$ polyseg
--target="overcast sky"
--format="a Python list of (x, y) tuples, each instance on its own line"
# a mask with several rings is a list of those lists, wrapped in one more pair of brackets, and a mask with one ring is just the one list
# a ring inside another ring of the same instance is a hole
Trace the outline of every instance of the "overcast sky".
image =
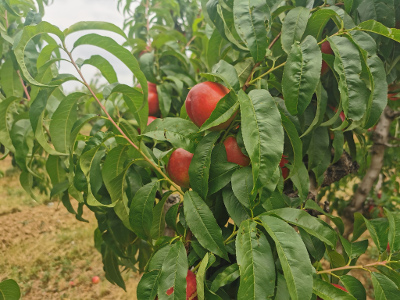
[[(123, 22), (123, 15), (117, 9), (117, 0), (54, 0), (52, 5), (45, 7), (45, 13), (44, 20), (58, 27), (62, 30), (79, 21), (104, 21), (112, 23), (122, 28)], [(100, 54), (110, 61), (116, 69), (119, 81), (123, 83), (132, 84), (132, 73), (112, 55), (101, 49), (96, 47), (84, 45), (79, 47), (74, 50), (73, 55), (75, 59), (80, 58), (88, 58), (94, 54)], [(83, 73), (89, 81), (98, 70), (93, 67), (85, 65), (82, 69)], [(71, 48), (75, 40), (83, 34), (89, 33), (89, 31), (80, 31), (82, 32), (71, 34), (67, 39), (67, 47)], [(72, 65), (62, 61), (60, 73), (69, 73), (77, 75)], [(100, 30), (99, 34), (110, 36), (122, 44), (123, 38), (116, 34), (108, 33)], [(69, 92), (80, 83), (71, 82), (65, 84), (64, 87)]]

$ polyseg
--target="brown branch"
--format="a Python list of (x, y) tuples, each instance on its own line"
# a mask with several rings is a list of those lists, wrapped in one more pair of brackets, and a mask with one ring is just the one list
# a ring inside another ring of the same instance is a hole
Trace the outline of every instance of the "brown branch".
[(369, 264), (363, 265), (358, 265), (352, 266), (348, 265), (341, 267), (330, 269), (328, 270), (318, 271), (317, 274), (322, 274), (331, 273), (337, 271), (347, 270), (352, 269), (360, 269), (369, 270), (365, 268), (379, 266), (386, 266), (386, 265), (391, 262), (385, 261), (381, 261), (383, 262), (377, 262)]
[(388, 142), (391, 122), (393, 121), (397, 113), (395, 112), (387, 106), (381, 116), (372, 135), (373, 145), (371, 149), (371, 161), (370, 165), (358, 187), (358, 188), (353, 197), (350, 205), (345, 209), (345, 217), (352, 221), (354, 213), (362, 210), (365, 201), (380, 173), (383, 166), (383, 161)]
[(22, 77), (19, 70), (17, 70), (17, 73), (19, 77), (20, 81), (21, 84), (24, 90), (27, 100), (30, 101), (31, 99), (31, 98), (27, 89), (26, 85), (25, 85)]
[(190, 243), (193, 235), (190, 229), (189, 228), (186, 234), (185, 241), (185, 248), (187, 253), (189, 253)]
[(8, 17), (7, 10), (5, 10), (4, 18), (5, 18), (6, 25), (6, 29), (8, 29), (9, 25)]

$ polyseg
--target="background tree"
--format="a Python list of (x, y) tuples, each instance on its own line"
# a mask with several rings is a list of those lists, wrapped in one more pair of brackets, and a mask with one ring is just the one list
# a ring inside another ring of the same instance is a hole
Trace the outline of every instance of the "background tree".
[[(0, 141), (21, 169), (21, 183), (33, 196), (32, 187), (39, 184), (44, 192), (49, 185), (51, 197), (57, 196), (68, 210), (81, 220), (84, 205), (93, 211), (98, 221), (98, 228), (95, 233), (95, 245), (102, 255), (107, 280), (125, 288), (120, 268), (145, 271), (138, 288), (138, 299), (290, 299), (366, 299), (365, 289), (357, 279), (347, 274), (351, 269), (361, 269), (370, 273), (376, 299), (395, 299), (399, 294), (399, 213), (384, 210), (385, 218), (369, 220), (360, 214), (354, 214), (354, 231), (346, 238), (344, 220), (329, 213), (330, 203), (320, 206), (320, 189), (329, 186), (361, 167), (365, 168), (365, 133), (378, 122), (387, 104), (387, 86), (397, 79), (400, 30), (394, 28), (399, 18), (399, 7), (395, 1), (368, 0), (339, 3), (332, 1), (199, 1), (145, 1), (119, 1), (120, 8), (128, 15), (125, 24), (127, 33), (112, 24), (104, 22), (79, 22), (62, 31), (47, 22), (40, 22), (40, 14), (30, 13), (32, 21), (14, 28), (7, 17), (13, 11), (18, 17), (27, 1), (3, 1), (2, 43), (8, 47), (8, 55), (1, 61), (6, 74), (15, 74), (13, 83), (23, 80), (15, 91), (6, 82), (7, 76), (1, 78), (2, 98), (0, 105)], [(118, 76), (110, 63), (98, 54), (84, 61), (74, 58), (73, 50), (84, 45), (96, 46), (113, 54), (133, 72), (134, 87), (118, 83)], [(94, 91), (79, 69), (86, 63), (97, 67), (108, 83), (101, 92)], [(379, 261), (366, 265), (357, 265), (357, 259), (368, 249), (368, 240), (359, 238), (367, 228), (379, 252)], [(126, 39), (124, 46), (98, 33), (86, 33), (75, 40), (72, 50), (66, 47), (65, 39), (72, 33), (91, 29), (110, 31)], [(177, 153), (186, 153), (190, 163), (183, 181), (174, 180), (172, 157)], [(58, 73), (57, 62), (63, 59), (59, 53), (63, 51), (79, 76)], [(87, 92), (64, 93), (61, 84), (75, 79), (87, 87)], [(87, 113), (79, 104), (95, 102), (102, 109), (100, 114)], [(171, 194), (178, 195), (178, 202), (167, 210), (166, 203)], [(176, 232), (172, 236), (163, 234), (166, 224)], [(232, 151), (237, 151), (235, 157), (248, 157), (248, 161), (232, 159)], [(339, 281), (346, 289), (336, 288)], [(158, 117), (150, 123), (149, 116)], [(206, 105), (196, 106), (196, 100)], [(330, 267), (323, 267), (323, 259)]]

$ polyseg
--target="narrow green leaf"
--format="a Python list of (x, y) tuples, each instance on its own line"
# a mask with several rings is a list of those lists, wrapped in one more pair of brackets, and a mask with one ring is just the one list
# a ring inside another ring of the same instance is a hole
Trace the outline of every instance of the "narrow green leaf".
[(261, 183), (267, 183), (274, 173), (282, 157), (284, 140), (284, 134), (279, 111), (273, 98), (267, 90), (253, 90), (247, 95), (242, 91), (239, 92), (239, 99), (241, 110), (242, 129), (244, 144), (252, 163), (254, 185)]
[(238, 231), (236, 241), (236, 249), (237, 261), (240, 271), (240, 282), (238, 294), (238, 299), (267, 299), (274, 296), (276, 275), (275, 274), (275, 264), (274, 259), (270, 245), (266, 237), (261, 231), (257, 229), (257, 223), (252, 220), (247, 220), (242, 222)]
[(76, 92), (67, 96), (60, 104), (54, 113), (51, 120), (49, 128), (53, 144), (56, 150), (63, 153), (68, 153), (71, 147), (70, 140), (71, 131), (74, 124), (78, 117), (77, 110), (77, 102), (87, 94)]
[(195, 146), (194, 138), (191, 138), (191, 134), (195, 134), (198, 130), (197, 126), (192, 123), (191, 121), (179, 118), (158, 118), (151, 123), (146, 129), (143, 133), (143, 135), (153, 138), (159, 141), (167, 141), (171, 143), (174, 147), (178, 148), (182, 148), (190, 152), (194, 152)]
[(282, 27), (282, 36), (281, 38), (282, 42), (282, 46), (285, 52), (288, 53), (292, 50), (292, 45), (296, 42), (300, 41), (306, 29), (310, 13), (310, 10), (304, 7), (296, 7), (288, 12), (283, 22)]
[(226, 208), (230, 217), (232, 218), (236, 225), (240, 225), (242, 222), (250, 217), (245, 207), (240, 202), (236, 197), (232, 190), (230, 186), (227, 187), (222, 190), (223, 200), (223, 201)]
[(323, 214), (331, 219), (332, 221), (336, 226), (341, 234), (343, 234), (344, 230), (344, 225), (342, 220), (340, 217), (334, 216), (324, 211), (315, 201), (311, 200), (307, 200), (306, 205), (305, 203), (304, 209), (312, 209), (317, 211)]
[(107, 280), (114, 284), (116, 284), (120, 287), (126, 291), (126, 287), (119, 268), (118, 258), (116, 254), (107, 246), (106, 245), (104, 252), (106, 253), (103, 253), (103, 248), (102, 251), (102, 260), (104, 267), (103, 266)]
[(205, 294), (204, 290), (206, 273), (207, 268), (209, 260), (209, 253), (206, 253), (206, 254), (202, 260), (198, 269), (196, 276), (196, 287), (198, 300), (205, 300)]
[(385, 208), (385, 213), (388, 219), (389, 223), (389, 228), (388, 239), (390, 247), (390, 252), (393, 253), (400, 250), (400, 214), (397, 212), (392, 212), (386, 209)]
[(358, 26), (353, 29), (356, 30), (361, 30), (363, 31), (375, 33), (386, 37), (396, 41), (400, 43), (400, 29), (390, 28), (389, 28), (385, 26), (379, 22), (374, 20), (369, 20), (359, 24)]
[(220, 287), (227, 285), (231, 283), (236, 280), (240, 276), (239, 272), (239, 268), (237, 264), (233, 264), (226, 267), (219, 273), (218, 274), (212, 282), (210, 290), (213, 292), (217, 292)]
[(265, 56), (268, 44), (267, 35), (268, 31), (266, 26), (269, 26), (270, 12), (266, 1), (258, 0), (249, 0), (245, 1), (239, 0), (234, 0), (233, 9), (235, 27), (240, 36), (248, 47), (252, 56), (256, 62), (263, 60)]
[(372, 283), (374, 287), (374, 295), (376, 300), (390, 300), (398, 298), (398, 297), (400, 293), (400, 289), (396, 286), (394, 282), (384, 275), (379, 273), (373, 272), (371, 274)]
[(116, 73), (113, 67), (109, 62), (108, 60), (103, 57), (99, 55), (92, 55), (91, 57), (85, 60), (77, 62), (80, 68), (84, 65), (90, 65), (97, 68), (101, 73), (104, 77), (110, 84), (118, 82), (117, 74)]
[(349, 292), (352, 296), (353, 296), (358, 300), (366, 300), (366, 291), (363, 285), (359, 280), (352, 276), (348, 275), (343, 275), (339, 277), (344, 286)]
[(307, 26), (305, 31), (304, 36), (306, 36), (310, 35), (314, 37), (319, 41), (321, 39), (323, 31), (325, 27), (329, 20), (337, 15), (338, 14), (334, 11), (329, 9), (322, 8), (313, 13), (309, 19), (308, 18)]
[(138, 300), (142, 300), (155, 299), (157, 292), (158, 287), (159, 271), (155, 270), (144, 274), (143, 275), (138, 284), (137, 289), (137, 298)]
[(11, 57), (7, 57), (4, 62), (1, 66), (0, 76), (1, 80), (1, 85), (2, 89), (5, 94), (6, 97), (9, 98), (13, 96), (16, 97), (22, 97), (23, 95), (23, 88), (17, 73), (14, 69), (13, 61)]
[(132, 228), (137, 235), (143, 239), (146, 239), (151, 236), (150, 232), (151, 230), (153, 219), (153, 207), (158, 186), (157, 182), (152, 182), (141, 187), (137, 192), (132, 200), (131, 207), (130, 205), (129, 220)]
[(208, 191), (208, 185), (209, 173), (211, 161), (211, 157), (214, 145), (218, 139), (221, 133), (219, 132), (211, 132), (202, 139), (197, 146), (190, 164), (189, 171), (190, 184), (191, 188), (195, 191), (204, 199), (206, 198)]
[(211, 211), (207, 205), (196, 192), (190, 191), (185, 193), (184, 198), (184, 212), (186, 221), (189, 227), (201, 245), (208, 250), (225, 259), (228, 260), (227, 252), (223, 243), (222, 232), (215, 219)]
[(360, 75), (362, 69), (361, 64), (359, 51), (351, 41), (344, 37), (334, 36), (335, 37), (327, 38), (335, 55), (334, 67), (340, 78), (339, 83), (339, 88), (343, 110), (347, 118), (356, 121), (361, 119), (366, 111), (366, 103), (364, 99), (367, 98), (367, 89), (364, 82), (361, 80)]
[(317, 218), (313, 217), (305, 211), (299, 209), (289, 208), (284, 208), (273, 210), (268, 212), (269, 215), (274, 215), (281, 218), (287, 222), (302, 228), (307, 232), (312, 235), (329, 245), (333, 248), (336, 246), (337, 239), (337, 235), (335, 231), (331, 228), (318, 221)]
[(25, 49), (30, 40), (37, 35), (44, 33), (50, 33), (55, 35), (62, 41), (64, 40), (64, 36), (60, 29), (53, 25), (47, 22), (43, 21), (36, 25), (25, 26), (19, 39), (16, 40), (13, 47), (15, 56), (23, 74), (27, 81), (34, 85), (44, 87), (50, 85), (43, 84), (37, 81), (32, 77), (27, 68), (25, 61)]
[(162, 198), (156, 205), (153, 209), (153, 221), (151, 229), (151, 237), (155, 240), (164, 235), (165, 223), (165, 212), (164, 207), (165, 203), (172, 192), (170, 191), (166, 193), (165, 193)]
[(313, 94), (317, 87), (320, 78), (322, 59), (322, 54), (315, 38), (311, 36), (307, 36), (301, 44), (297, 43), (293, 44), (286, 63), (284, 67), (284, 72), (282, 82), (282, 87), (283, 95), (287, 109), (293, 115), (302, 114), (310, 103)]
[(253, 180), (252, 171), (251, 167), (244, 167), (246, 168), (241, 168), (237, 170), (233, 173), (231, 183), (232, 181), (232, 189), (236, 197), (243, 206), (247, 208), (253, 208), (255, 204), (254, 201), (257, 195), (254, 191), (252, 194), (253, 185), (254, 187)]
[(315, 277), (314, 281), (313, 290), (314, 294), (315, 294), (323, 299), (328, 300), (356, 300), (353, 296), (346, 292), (338, 288), (327, 282), (321, 280)]
[(305, 245), (297, 233), (293, 228), (282, 220), (271, 216), (263, 215), (259, 217), (263, 225), (267, 232), (274, 241), (286, 281), (291, 298), (294, 300), (311, 299), (313, 284), (312, 267)]
[(28, 171), (29, 169), (27, 163), (29, 159), (27, 155), (31, 152), (34, 145), (34, 135), (32, 130), (31, 125), (28, 119), (21, 119), (14, 123), (10, 133), (13, 146), (16, 150), (14, 157), (19, 167), (24, 171)]
[(85, 30), (103, 30), (116, 33), (126, 39), (127, 37), (123, 30), (119, 27), (114, 24), (108, 22), (96, 21), (82, 21), (76, 23), (72, 25), (66, 29), (63, 32), (65, 36), (69, 35), (72, 33)]
[[(158, 300), (180, 300), (186, 298), (186, 279), (188, 268), (188, 264), (185, 247), (184, 247), (183, 243), (179, 241), (172, 246), (165, 259), (163, 263), (159, 281), (158, 290)], [(172, 286), (174, 289), (172, 295), (168, 296), (166, 293)]]
[(364, 217), (364, 221), (373, 241), (377, 247), (379, 252), (382, 253), (386, 251), (388, 240), (388, 220), (383, 218), (368, 220)]
[(15, 151), (10, 135), (10, 131), (8, 123), (8, 111), (13, 103), (21, 98), (14, 97), (10, 97), (0, 102), (0, 143), (4, 145), (8, 150), (15, 153)]

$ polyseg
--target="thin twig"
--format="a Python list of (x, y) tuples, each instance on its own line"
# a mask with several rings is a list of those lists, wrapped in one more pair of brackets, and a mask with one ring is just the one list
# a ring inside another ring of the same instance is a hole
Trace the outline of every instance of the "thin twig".
[(116, 123), (110, 115), (105, 107), (98, 98), (90, 86), (87, 82), (83, 75), (72, 56), (72, 55), (67, 49), (64, 43), (64, 50), (70, 58), (71, 62), (82, 79), (83, 83), (88, 89), (105, 114), (106, 114), (107, 118), (121, 134), (126, 141), (139, 152), (146, 161), (166, 180), (176, 189), (176, 191), (183, 195), (184, 194), (181, 188), (168, 177), (153, 161), (146, 156), (143, 152), (125, 133)]
[(8, 29), (9, 25), (8, 17), (7, 10), (5, 10), (5, 15), (4, 16), (6, 23), (6, 29)]
[[(246, 81), (243, 87), (242, 88), (244, 92), (248, 87), (250, 84), (251, 79), (253, 75), (255, 69), (260, 66), (261, 62), (259, 62), (255, 64)], [(281, 31), (273, 40), (268, 47), (270, 50), (277, 41), (280, 37), (281, 35)]]
[(383, 266), (387, 266), (386, 265), (391, 262), (385, 261), (381, 261), (383, 262), (377, 262), (365, 265), (361, 265), (351, 266), (347, 265), (342, 267), (335, 268), (327, 270), (318, 271), (317, 274), (321, 274), (330, 273), (337, 271), (352, 269), (361, 269), (369, 271), (369, 270), (365, 268), (369, 268), (367, 267)]
[(27, 89), (26, 85), (25, 85), (22, 77), (19, 70), (17, 70), (17, 73), (19, 77), (20, 81), (21, 84), (24, 90), (27, 100), (30, 101), (31, 99), (31, 98)]

